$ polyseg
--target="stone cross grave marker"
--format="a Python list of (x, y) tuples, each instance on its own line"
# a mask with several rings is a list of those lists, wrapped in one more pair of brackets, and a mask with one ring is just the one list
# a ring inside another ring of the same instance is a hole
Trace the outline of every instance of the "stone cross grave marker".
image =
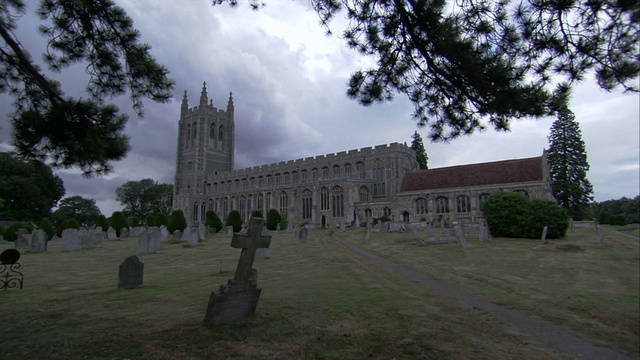
[(203, 324), (208, 327), (240, 320), (255, 313), (261, 290), (251, 278), (255, 272), (252, 268), (257, 249), (270, 247), (271, 235), (267, 235), (262, 232), (265, 220), (261, 218), (251, 218), (247, 233), (234, 233), (230, 247), (242, 249), (240, 257), (234, 278), (229, 280), (228, 285), (222, 285), (219, 290), (212, 292)]
[(119, 267), (119, 271), (118, 288), (127, 290), (128, 289), (133, 289), (137, 287), (142, 286), (143, 280), (143, 275), (144, 265), (137, 256), (128, 256), (124, 261)]

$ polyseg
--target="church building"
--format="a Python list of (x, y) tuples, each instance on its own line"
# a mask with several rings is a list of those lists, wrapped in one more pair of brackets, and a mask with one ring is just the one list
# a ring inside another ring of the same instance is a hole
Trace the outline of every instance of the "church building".
[(353, 224), (369, 218), (387, 216), (393, 221), (411, 222), (426, 221), (460, 221), (474, 223), (482, 219), (481, 206), (491, 193), (499, 191), (518, 191), (533, 199), (553, 200), (550, 184), (550, 177), (545, 154), (529, 158), (420, 170), (413, 150), (405, 144), (395, 143), (322, 155), (234, 170), (234, 107), (231, 93), (225, 110), (216, 108), (208, 97), (205, 82), (197, 106), (189, 108), (186, 92), (183, 96), (179, 123), (173, 201), (173, 210), (182, 209), (189, 224), (193, 225), (204, 222), (206, 211), (212, 210), (224, 221), (231, 210), (239, 211), (244, 221), (248, 221), (252, 211), (259, 210), (265, 215), (269, 209), (275, 209), (291, 223), (305, 224), (309, 227), (324, 227), (330, 224)]

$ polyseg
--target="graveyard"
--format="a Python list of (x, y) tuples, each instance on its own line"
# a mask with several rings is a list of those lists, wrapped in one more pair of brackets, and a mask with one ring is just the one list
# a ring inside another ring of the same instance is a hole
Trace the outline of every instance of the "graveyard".
[[(193, 246), (185, 241), (164, 241), (154, 252), (140, 253), (138, 237), (105, 240), (100, 247), (64, 252), (60, 238), (49, 241), (46, 251), (30, 252), (21, 248), (20, 266), (24, 277), (24, 287), (0, 290), (0, 302), (3, 326), (0, 335), (0, 359), (207, 359), (211, 358), (238, 359), (502, 359), (525, 358), (573, 359), (571, 355), (553, 350), (535, 338), (477, 308), (449, 298), (358, 253), (342, 244), (351, 244), (381, 258), (410, 268), (418, 273), (488, 299), (493, 303), (553, 323), (601, 347), (615, 349), (636, 359), (639, 354), (639, 231), (623, 232), (607, 229), (605, 248), (596, 229), (579, 228), (568, 233), (565, 239), (547, 241), (499, 238), (479, 242), (479, 229), (466, 228), (467, 248), (455, 243), (426, 243), (424, 231), (377, 232), (365, 233), (365, 228), (310, 229), (304, 242), (287, 230), (273, 231), (266, 258), (253, 261), (262, 293), (254, 316), (245, 320), (208, 327), (202, 325), (211, 293), (234, 276), (241, 250), (230, 246), (232, 237), (220, 232)], [(119, 266), (133, 254), (144, 264), (142, 286), (119, 290)], [(2, 241), (0, 251), (13, 248), (13, 243)]]

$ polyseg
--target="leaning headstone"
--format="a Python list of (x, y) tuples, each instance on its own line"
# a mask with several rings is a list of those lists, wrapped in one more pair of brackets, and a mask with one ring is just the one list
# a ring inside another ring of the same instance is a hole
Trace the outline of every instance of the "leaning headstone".
[(606, 235), (604, 228), (602, 226), (598, 226), (598, 231), (601, 247), (604, 248), (607, 246)]
[(200, 223), (198, 227), (198, 229), (199, 241), (203, 241), (205, 240), (206, 232), (206, 228), (204, 223)]
[(77, 229), (69, 228), (62, 231), (62, 251), (76, 251), (80, 249), (81, 245), (79, 236), (79, 232)]
[(306, 241), (308, 237), (308, 230), (306, 227), (302, 227), (299, 233), (299, 238), (298, 236), (299, 241), (303, 242), (307, 242)]
[(543, 229), (542, 235), (541, 238), (541, 243), (544, 244), (546, 240), (547, 236), (548, 228), (548, 226), (545, 226)]
[(226, 229), (226, 236), (232, 236), (234, 235), (233, 226), (227, 226)]
[(460, 224), (456, 224), (454, 227), (454, 231), (456, 235), (458, 242), (459, 246), (463, 249), (467, 249), (468, 246), (465, 234), (464, 233)]
[(47, 249), (47, 234), (42, 229), (38, 229), (33, 232), (32, 237), (30, 249), (31, 252), (35, 252), (46, 251)]
[(229, 280), (226, 285), (221, 285), (220, 289), (212, 292), (204, 319), (203, 325), (210, 327), (220, 324), (228, 323), (243, 319), (254, 314), (257, 306), (262, 289), (257, 287), (257, 272), (252, 267), (257, 249), (270, 247), (271, 235), (263, 235), (262, 231), (264, 224), (264, 218), (251, 218), (247, 233), (243, 234), (238, 233), (233, 235), (231, 246), (235, 248), (242, 248), (242, 250), (234, 278)]
[(120, 238), (124, 238), (129, 237), (129, 232), (128, 228), (124, 227), (120, 230)]
[(113, 240), (117, 239), (117, 236), (116, 231), (113, 227), (109, 227), (107, 230), (107, 239), (109, 240)]
[(137, 256), (128, 256), (124, 261), (119, 267), (119, 271), (118, 288), (127, 290), (128, 289), (133, 289), (137, 287), (142, 286), (143, 282), (143, 275), (144, 265)]

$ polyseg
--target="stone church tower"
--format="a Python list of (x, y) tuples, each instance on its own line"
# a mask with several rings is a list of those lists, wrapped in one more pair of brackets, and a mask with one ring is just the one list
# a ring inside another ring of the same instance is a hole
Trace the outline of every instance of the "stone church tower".
[(213, 106), (213, 99), (208, 99), (205, 81), (202, 89), (198, 105), (190, 108), (188, 102), (186, 90), (182, 100), (180, 118), (178, 125), (178, 136), (176, 158), (176, 169), (174, 182), (173, 209), (182, 209), (186, 216), (192, 206), (197, 210), (206, 200), (207, 175), (214, 175), (220, 172), (227, 172), (233, 169), (234, 157), (234, 108), (232, 95), (230, 92), (226, 110), (219, 109)]

